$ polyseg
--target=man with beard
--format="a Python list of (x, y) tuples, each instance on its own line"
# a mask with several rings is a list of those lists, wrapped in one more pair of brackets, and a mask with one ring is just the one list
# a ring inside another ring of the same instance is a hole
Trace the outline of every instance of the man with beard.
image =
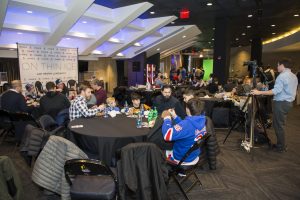
[(164, 85), (162, 88), (161, 95), (157, 96), (154, 101), (153, 104), (157, 109), (158, 113), (160, 114), (165, 110), (171, 109), (175, 109), (176, 114), (182, 118), (186, 117), (186, 113), (183, 107), (179, 101), (178, 99), (171, 95), (172, 93), (172, 89), (170, 85)]
[(103, 111), (105, 107), (104, 105), (99, 105), (98, 107), (89, 109), (87, 106), (86, 100), (90, 98), (92, 89), (91, 89), (89, 85), (83, 84), (82, 83), (79, 87), (79, 95), (73, 100), (69, 109), (69, 113), (70, 119), (71, 121), (77, 118), (88, 117), (92, 117), (96, 115), (99, 112)]

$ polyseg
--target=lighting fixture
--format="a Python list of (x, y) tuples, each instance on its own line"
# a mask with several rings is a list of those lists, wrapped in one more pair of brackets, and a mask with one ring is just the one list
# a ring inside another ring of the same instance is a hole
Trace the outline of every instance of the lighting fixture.
[(93, 53), (91, 54), (95, 54), (99, 55), (103, 54), (103, 52), (98, 50), (95, 50), (91, 52)]
[(182, 38), (186, 38), (185, 34), (184, 36), (183, 34)]
[(215, 30), (215, 28), (212, 29)]
[(155, 49), (158, 51), (160, 51), (160, 48)]
[(205, 5), (210, 6), (214, 5), (212, 4), (214, 3), (209, 2)]
[(240, 40), (238, 39), (240, 38), (236, 38), (236, 41)]
[(294, 14), (294, 17), (299, 17), (299, 14)]
[(125, 55), (123, 53), (119, 53), (115, 55), (119, 57), (121, 57)]
[(175, 22), (171, 22), (171, 24), (175, 24)]
[(150, 14), (153, 15), (156, 13), (153, 11), (151, 11)]
[(69, 38), (65, 38), (68, 40), (72, 39), (68, 37)]
[(300, 26), (290, 31), (283, 34), (270, 39), (262, 42), (264, 43), (262, 44), (266, 44), (277, 41), (284, 38), (294, 34), (300, 31)]
[(249, 13), (248, 18), (250, 18), (254, 15), (250, 14)]
[(20, 35), (24, 33), (21, 32), (16, 33)]
[(82, 23), (86, 24), (88, 22), (86, 21), (82, 21)]
[(10, 51), (14, 51), (16, 49), (9, 49)]
[(247, 33), (242, 33), (241, 35), (245, 36), (246, 34)]
[(141, 47), (142, 46), (139, 42), (137, 42), (133, 44), (135, 45), (133, 46)]
[(203, 53), (200, 53), (199, 57), (202, 58), (203, 57)]
[(250, 28), (251, 28), (251, 25), (248, 25), (245, 27)]
[(214, 41), (214, 38), (212, 38), (212, 41)]
[(272, 23), (271, 27), (275, 27), (277, 25), (273, 24)]
[(25, 11), (29, 14), (32, 14), (34, 12), (30, 10)]
[(110, 40), (107, 41), (115, 43), (120, 43), (120, 40), (116, 38), (112, 38), (114, 37), (108, 39)]
[(277, 33), (273, 32), (272, 35), (275, 35)]
[(179, 14), (180, 18), (181, 19), (188, 19), (190, 16), (190, 10), (188, 8), (184, 8), (182, 9), (181, 9), (179, 13), (180, 15)]

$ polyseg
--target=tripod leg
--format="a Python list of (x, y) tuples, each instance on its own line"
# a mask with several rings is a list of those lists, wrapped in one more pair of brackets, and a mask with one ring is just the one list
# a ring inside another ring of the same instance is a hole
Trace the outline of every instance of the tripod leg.
[(231, 133), (231, 132), (235, 126), (239, 123), (240, 123), (239, 120), (236, 120), (233, 125), (232, 125), (225, 138), (223, 142), (224, 145), (227, 139)]
[[(266, 138), (268, 141), (268, 145), (271, 146), (271, 141), (267, 134), (266, 128), (264, 122), (263, 122), (261, 114), (260, 109), (259, 101), (256, 99), (257, 112), (259, 121), (262, 125), (264, 131), (263, 134)], [(257, 98), (256, 96), (255, 98)]]

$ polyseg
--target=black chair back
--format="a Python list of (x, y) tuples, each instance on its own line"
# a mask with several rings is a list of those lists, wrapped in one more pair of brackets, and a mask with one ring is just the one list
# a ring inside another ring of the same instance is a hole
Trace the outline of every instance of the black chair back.
[(117, 191), (117, 181), (113, 173), (108, 166), (101, 161), (89, 159), (74, 159), (66, 161), (64, 167), (66, 180), (67, 180), (71, 187), (70, 191), (71, 199), (97, 199), (110, 200), (115, 198)]
[(19, 122), (20, 121), (32, 123), (34, 126), (39, 127), (40, 127), (39, 123), (32, 117), (33, 116), (29, 114), (24, 112), (8, 112), (9, 114), (9, 118), (10, 116), (11, 121), (15, 122)]
[(8, 111), (1, 109), (0, 110), (0, 129), (2, 129), (2, 131), (0, 135), (0, 136), (5, 135), (6, 137), (6, 134), (12, 133), (14, 136), (13, 128), (14, 130), (14, 126), (10, 118), (9, 113)]
[(49, 115), (43, 115), (38, 119), (40, 120), (38, 120), (41, 127), (43, 129), (47, 131), (51, 131), (58, 127), (58, 125), (56, 121)]
[(111, 176), (116, 182), (116, 178), (115, 176), (109, 167), (103, 162), (98, 160), (88, 159), (74, 159), (66, 161), (64, 167), (66, 179), (69, 183), (71, 186), (72, 184), (72, 180), (71, 182), (70, 176), (82, 175), (89, 176), (95, 176), (102, 175)]

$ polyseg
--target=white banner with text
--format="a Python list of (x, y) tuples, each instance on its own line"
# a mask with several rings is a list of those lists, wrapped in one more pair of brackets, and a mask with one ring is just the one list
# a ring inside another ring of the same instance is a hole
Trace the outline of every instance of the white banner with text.
[(76, 48), (68, 48), (52, 46), (35, 45), (27, 44), (18, 44), (18, 53), (20, 72), (20, 79), (24, 87), (29, 83), (34, 85), (36, 81), (40, 81), (45, 86), (46, 83), (51, 81), (55, 82), (57, 79), (61, 79), (67, 85), (67, 81), (72, 79), (78, 81), (78, 52)]

